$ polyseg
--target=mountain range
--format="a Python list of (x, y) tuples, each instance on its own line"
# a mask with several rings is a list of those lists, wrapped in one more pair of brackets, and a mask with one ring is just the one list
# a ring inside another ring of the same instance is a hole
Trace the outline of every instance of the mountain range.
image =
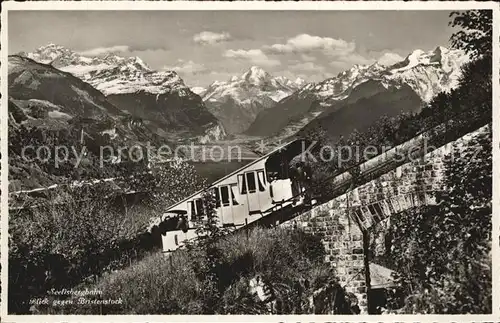
[(439, 47), (429, 52), (415, 50), (402, 61), (387, 67), (376, 62), (370, 65), (357, 65), (332, 77), (318, 83), (309, 83), (282, 100), (271, 109), (261, 111), (246, 132), (250, 136), (271, 136), (275, 138), (284, 139), (305, 128), (311, 128), (321, 124), (334, 138), (356, 129), (361, 129), (382, 115), (393, 116), (403, 112), (416, 112), (435, 95), (442, 91), (448, 91), (456, 87), (461, 71), (460, 67), (470, 59), (463, 51)]
[[(417, 112), (439, 92), (454, 89), (461, 74), (461, 66), (470, 60), (463, 51), (439, 47), (427, 52), (415, 50), (400, 62), (388, 66), (377, 63), (369, 65), (355, 65), (335, 76), (316, 83), (308, 83), (302, 79), (290, 80), (281, 76), (274, 76), (257, 66), (253, 66), (243, 73), (224, 81), (215, 81), (206, 88), (189, 88), (175, 71), (154, 71), (138, 57), (124, 57), (114, 54), (90, 57), (61, 46), (50, 44), (31, 52), (8, 56), (9, 138), (24, 142), (27, 128), (36, 129), (42, 141), (48, 136), (65, 133), (64, 143), (80, 142), (80, 134), (85, 134), (94, 148), (104, 144), (123, 145), (152, 143), (177, 145), (195, 140), (200, 143), (241, 144), (250, 149), (256, 139), (264, 138), (268, 142), (279, 142), (321, 127), (333, 138), (347, 135), (355, 129), (362, 131), (382, 116), (395, 116), (403, 112)], [(58, 172), (23, 163), (14, 152), (9, 158), (11, 174), (23, 187), (37, 187), (54, 182)], [(86, 168), (89, 177), (98, 174), (100, 170)], [(25, 178), (33, 179), (27, 184)], [(238, 135), (233, 139), (227, 135)]]
[(388, 66), (377, 63), (369, 65), (355, 65), (333, 77), (316, 83), (309, 83), (299, 78), (293, 81), (281, 76), (273, 76), (259, 67), (253, 66), (240, 75), (234, 76), (226, 81), (215, 81), (206, 88), (197, 87), (190, 89), (175, 71), (154, 71), (138, 57), (121, 57), (115, 54), (95, 57), (89, 57), (58, 45), (50, 44), (32, 52), (19, 54), (40, 63), (47, 64), (84, 81), (100, 92), (108, 103), (121, 113), (139, 119), (153, 133), (169, 140), (180, 141), (195, 138), (201, 142), (219, 141), (229, 134), (243, 134), (251, 136), (285, 139), (300, 131), (321, 125), (335, 136), (360, 128), (382, 115), (392, 116), (401, 112), (416, 112), (438, 92), (447, 91), (455, 87), (460, 76), (460, 66), (469, 60), (463, 51), (439, 47), (430, 51), (415, 50), (400, 62)]
[(33, 126), (54, 130), (63, 129), (72, 126), (84, 128), (91, 126), (98, 130), (94, 135), (103, 132), (123, 135), (118, 140), (132, 141), (150, 140), (154, 133), (145, 132), (140, 121), (133, 125), (138, 127), (135, 132), (131, 126), (131, 116), (110, 103), (104, 95), (87, 83), (69, 73), (61, 71), (49, 65), (38, 63), (28, 58), (20, 56), (10, 56), (8, 62), (9, 110), (9, 126)]
[(42, 64), (21, 56), (9, 56), (8, 64), (9, 164), (9, 185), (12, 190), (24, 189), (50, 185), (63, 181), (62, 173), (96, 176), (99, 171), (99, 165), (90, 161), (91, 156), (87, 156), (78, 169), (67, 164), (54, 168), (54, 164), (49, 162), (35, 163), (26, 161), (21, 150), (25, 147), (42, 145), (46, 147), (61, 146), (69, 150), (78, 149), (82, 140), (92, 156), (99, 156), (101, 147), (107, 146), (118, 147), (126, 147), (147, 142), (154, 144), (167, 144), (165, 139), (150, 131), (142, 121), (121, 110), (107, 100), (104, 94), (87, 83), (69, 73), (57, 69), (50, 65)]
[(82, 80), (101, 92), (106, 97), (107, 101), (125, 113), (142, 120), (148, 129), (160, 136), (171, 140), (180, 141), (194, 138), (198, 141), (203, 142), (221, 139), (225, 136), (225, 131), (218, 119), (208, 111), (200, 97), (191, 91), (175, 71), (155, 71), (150, 68), (138, 57), (121, 57), (115, 54), (110, 54), (100, 57), (89, 57), (55, 44), (50, 44), (28, 53), (20, 53), (19, 56), (23, 56), (43, 64), (47, 64), (57, 69), (70, 74)]

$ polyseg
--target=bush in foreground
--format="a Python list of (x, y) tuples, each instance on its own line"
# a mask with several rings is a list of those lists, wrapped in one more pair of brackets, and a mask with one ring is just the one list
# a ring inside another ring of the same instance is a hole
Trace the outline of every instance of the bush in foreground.
[[(158, 239), (147, 231), (150, 219), (159, 215), (162, 203), (171, 204), (199, 189), (202, 182), (191, 165), (181, 163), (173, 167), (157, 167), (145, 175), (90, 185), (61, 185), (51, 190), (43, 191), (38, 198), (23, 196), (13, 205), (21, 207), (16, 211), (11, 211), (9, 246), (9, 312), (20, 314), (28, 313), (31, 307), (30, 300), (46, 297), (48, 292), (53, 289), (69, 289), (87, 280), (93, 280), (106, 272), (126, 266), (158, 247)], [(127, 191), (136, 191), (141, 203), (128, 200)]]
[(392, 229), (392, 246), (391, 253), (395, 266), (400, 269), (400, 282), (408, 288), (411, 295), (406, 301), (405, 311), (409, 313), (458, 314), (477, 314), (492, 313), (492, 271), (491, 248), (492, 213), (492, 133), (488, 132), (473, 140), (458, 153), (459, 158), (448, 158), (445, 164), (446, 168), (445, 183), (447, 190), (436, 195), (439, 205), (412, 210), (391, 218)]
[(184, 250), (179, 250), (169, 256), (158, 253), (153, 254), (123, 270), (104, 275), (96, 285), (80, 287), (79, 289), (99, 290), (103, 293), (97, 297), (87, 296), (87, 299), (116, 300), (121, 299), (121, 304), (109, 305), (78, 305), (66, 307), (59, 310), (52, 307), (48, 311), (52, 313), (110, 314), (271, 314), (332, 313), (351, 314), (351, 305), (346, 301), (348, 297), (338, 283), (329, 265), (324, 261), (325, 257), (323, 246), (319, 240), (299, 230), (279, 228), (271, 229), (256, 228), (250, 231), (243, 231), (228, 235), (209, 246), (200, 246)]

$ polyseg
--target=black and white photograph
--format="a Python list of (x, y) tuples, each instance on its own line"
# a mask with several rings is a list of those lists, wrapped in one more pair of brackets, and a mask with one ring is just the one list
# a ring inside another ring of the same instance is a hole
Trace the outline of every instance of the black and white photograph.
[(2, 301), (8, 320), (25, 315), (93, 315), (276, 315), (300, 315), (292, 320), (300, 321), (307, 315), (369, 315), (382, 315), (468, 314), (493, 316), (499, 309), (494, 293), (498, 241), (493, 172), (499, 142), (493, 137), (498, 106), (498, 6), (491, 2), (423, 4), (419, 7), (400, 2), (342, 6), (320, 2), (243, 4), (235, 1), (212, 7), (154, 2), (144, 10), (139, 3), (99, 2), (66, 2), (50, 5), (9, 2), (2, 12), (2, 128), (2, 158), (8, 159), (8, 175), (1, 177), (6, 204), (2, 206)]

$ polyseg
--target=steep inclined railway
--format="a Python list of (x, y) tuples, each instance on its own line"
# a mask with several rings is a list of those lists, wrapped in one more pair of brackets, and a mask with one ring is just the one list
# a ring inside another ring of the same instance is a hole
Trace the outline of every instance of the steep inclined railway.
[[(212, 191), (217, 198), (217, 205), (216, 212), (219, 222), (222, 226), (237, 229), (260, 225), (274, 226), (291, 219), (307, 211), (315, 205), (324, 203), (354, 188), (382, 175), (404, 164), (422, 157), (433, 150), (459, 138), (465, 132), (476, 129), (463, 129), (459, 131), (448, 123), (445, 123), (419, 134), (413, 138), (382, 153), (372, 158), (324, 179), (322, 183), (316, 183), (316, 187), (310, 187), (311, 191), (318, 186), (328, 182), (329, 192), (320, 197), (316, 197), (309, 203), (305, 203), (305, 195), (310, 192), (303, 187), (294, 190), (294, 182), (289, 175), (275, 177), (276, 161), (282, 160), (294, 142), (285, 145), (258, 160), (215, 182), (207, 188), (192, 195), (173, 205), (161, 216), (153, 221), (150, 228), (152, 233), (160, 234), (164, 251), (172, 251), (184, 245), (183, 241), (196, 239), (195, 231), (203, 217), (202, 195)], [(253, 182), (257, 182), (260, 188), (253, 191), (247, 191), (246, 187), (249, 179)], [(176, 218), (183, 223), (182, 228), (173, 224), (172, 218)], [(295, 151), (292, 156), (298, 156)], [(167, 221), (172, 225), (165, 225)], [(221, 194), (223, 200), (220, 204)]]

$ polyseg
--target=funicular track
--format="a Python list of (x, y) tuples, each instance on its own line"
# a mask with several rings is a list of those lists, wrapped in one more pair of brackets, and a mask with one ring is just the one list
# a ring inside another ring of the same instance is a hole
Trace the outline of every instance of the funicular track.
[[(263, 217), (242, 227), (242, 228), (249, 229), (259, 226), (266, 227), (273, 227), (290, 220), (308, 211), (317, 206), (325, 203), (360, 186), (369, 182), (392, 170), (413, 160), (424, 158), (426, 154), (431, 152), (430, 148), (436, 149), (456, 140), (470, 132), (485, 126), (491, 127), (490, 120), (486, 120), (466, 127), (455, 127), (452, 121), (447, 122), (421, 132), (411, 139), (400, 144), (374, 157), (339, 171), (335, 174), (327, 177), (321, 181), (313, 185), (307, 190), (288, 199), (279, 204), (289, 204), (284, 207), (275, 206), (261, 213)], [(312, 196), (317, 202), (313, 204), (293, 203), (293, 201), (297, 201), (304, 197), (305, 193), (312, 193), (316, 189), (329, 182), (332, 182), (329, 193), (319, 196)]]

